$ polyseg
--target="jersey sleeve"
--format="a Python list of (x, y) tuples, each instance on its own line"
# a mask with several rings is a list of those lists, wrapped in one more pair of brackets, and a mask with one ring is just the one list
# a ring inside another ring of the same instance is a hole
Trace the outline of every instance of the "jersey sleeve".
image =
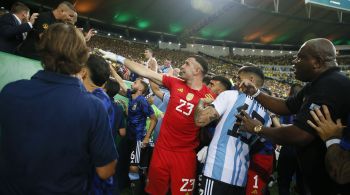
[(163, 77), (162, 82), (165, 87), (169, 89), (170, 92), (173, 87), (174, 87), (175, 83), (180, 82), (181, 80), (177, 78), (171, 76), (163, 75)]
[(114, 142), (112, 132), (110, 128), (108, 115), (103, 106), (101, 102), (97, 102), (95, 119), (89, 132), (89, 150), (91, 153), (92, 161), (95, 167), (100, 167), (104, 166), (109, 163), (118, 158), (118, 156)]
[(147, 101), (145, 98), (142, 98), (140, 102), (140, 104), (142, 111), (145, 115), (145, 116), (149, 117), (154, 114), (154, 112), (151, 106)]
[(221, 93), (220, 94), (217, 98), (216, 98), (212, 104), (217, 112), (218, 112), (221, 117), (225, 112), (227, 108), (227, 106), (230, 100), (235, 99), (234, 97), (230, 97), (230, 95), (232, 95), (229, 91), (225, 91)]

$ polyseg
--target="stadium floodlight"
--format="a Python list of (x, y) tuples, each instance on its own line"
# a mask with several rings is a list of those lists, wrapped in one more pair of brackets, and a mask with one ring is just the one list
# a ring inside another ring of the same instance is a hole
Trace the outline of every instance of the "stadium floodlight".
[(159, 39), (159, 43), (162, 43), (161, 39), (160, 41)]
[(109, 33), (106, 35), (110, 36), (112, 34)]
[(136, 41), (136, 38), (132, 39), (135, 41)]
[(169, 45), (173, 44), (171, 43), (173, 42), (169, 42)]
[(147, 43), (148, 43), (148, 40), (144, 41)]
[(181, 43), (178, 43), (179, 46), (181, 46)]
[(235, 48), (231, 49), (234, 51), (235, 51)]
[(119, 37), (120, 38), (122, 38), (121, 34)]
[(293, 52), (289, 51), (289, 55), (290, 54)]

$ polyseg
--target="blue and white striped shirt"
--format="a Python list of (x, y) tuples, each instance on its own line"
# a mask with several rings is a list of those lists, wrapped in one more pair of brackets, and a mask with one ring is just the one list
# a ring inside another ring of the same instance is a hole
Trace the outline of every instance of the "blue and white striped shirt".
[(204, 169), (204, 176), (229, 184), (237, 186), (245, 186), (247, 181), (247, 174), (250, 160), (249, 151), (249, 146), (259, 139), (261, 141), (265, 141), (264, 139), (246, 132), (240, 131), (238, 126), (234, 126), (237, 119), (235, 116), (239, 113), (241, 108), (245, 107), (245, 110), (250, 116), (259, 120), (266, 126), (271, 126), (271, 120), (267, 111), (267, 110), (251, 97), (239, 92), (235, 90), (229, 90), (220, 94), (213, 103), (214, 107), (221, 117), (219, 122), (215, 130), (214, 136), (208, 148), (208, 153)]

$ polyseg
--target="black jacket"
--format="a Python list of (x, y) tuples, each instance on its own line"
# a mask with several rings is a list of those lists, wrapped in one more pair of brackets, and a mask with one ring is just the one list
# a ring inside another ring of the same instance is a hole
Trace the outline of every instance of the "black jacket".
[(31, 30), (31, 25), (30, 27), (29, 23), (25, 23), (19, 24), (15, 17), (12, 13), (8, 13), (0, 17), (0, 51), (11, 53), (15, 53), (16, 51), (17, 46), (22, 42), (23, 42), (23, 34), (21, 33), (27, 32)]

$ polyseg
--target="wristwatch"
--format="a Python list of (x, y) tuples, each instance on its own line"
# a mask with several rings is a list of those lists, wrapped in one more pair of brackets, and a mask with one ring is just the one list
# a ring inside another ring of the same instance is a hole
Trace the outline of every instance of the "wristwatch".
[(262, 129), (263, 125), (259, 125), (255, 126), (253, 130), (254, 130), (254, 132), (258, 134), (259, 133), (263, 130)]

